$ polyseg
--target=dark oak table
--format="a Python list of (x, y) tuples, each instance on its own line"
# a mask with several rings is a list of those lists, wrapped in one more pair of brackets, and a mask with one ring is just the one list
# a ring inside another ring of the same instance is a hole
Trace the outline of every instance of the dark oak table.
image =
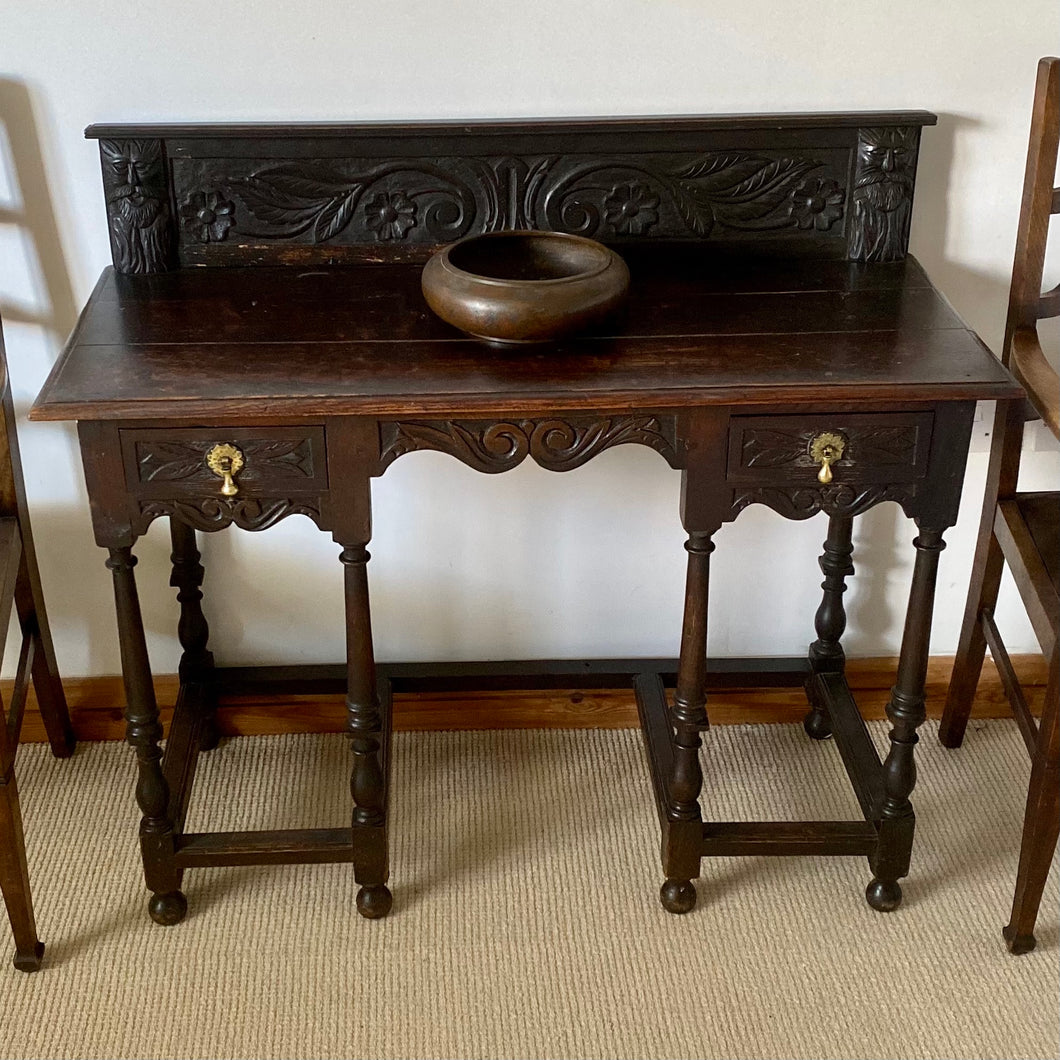
[[(95, 534), (113, 572), (131, 744), (137, 753), (142, 850), (152, 918), (167, 925), (183, 918), (182, 870), (194, 866), (352, 860), (364, 917), (389, 912), (387, 822), (391, 689), (635, 685), (662, 828), (663, 906), (675, 913), (693, 908), (702, 856), (757, 854), (864, 854), (873, 872), (866, 897), (876, 910), (897, 908), (913, 845), (915, 763), (938, 554), (957, 513), (975, 401), (1018, 399), (1020, 389), (906, 254), (920, 127), (935, 120), (923, 113), (391, 126), (98, 127), (114, 256), (32, 412), (33, 419), (77, 419)], [(646, 444), (683, 477), (680, 516), (687, 531), (688, 570), (680, 659), (375, 666), (366, 568), (371, 527), (371, 479), (408, 451), (441, 450), (485, 473), (503, 472), (529, 457), (552, 471), (572, 470), (610, 446)], [(261, 688), (345, 689), (353, 757), (351, 828), (188, 834), (183, 828), (198, 752), (214, 745), (217, 697)], [(624, 254), (633, 275), (628, 306), (605, 332), (550, 347), (497, 351), (460, 335), (431, 315), (418, 288), (421, 263), (434, 246), (472, 231), (553, 227), (606, 239)], [(214, 665), (201, 605), (203, 573), (194, 531), (263, 530), (290, 514), (305, 514), (341, 546), (347, 625), (346, 667), (226, 668)], [(806, 685), (810, 737), (834, 736), (864, 815), (861, 821), (703, 822), (698, 800), (708, 687), (720, 684)], [(715, 531), (755, 502), (795, 520), (826, 513), (823, 595), (806, 659), (707, 660), (708, 573)], [(844, 584), (852, 572), (852, 520), (866, 509), (890, 499), (917, 523), (916, 559), (890, 715), (890, 750), (881, 764), (843, 676)], [(156, 517), (170, 518), (182, 648), (180, 697), (164, 755), (134, 577), (133, 544)]]

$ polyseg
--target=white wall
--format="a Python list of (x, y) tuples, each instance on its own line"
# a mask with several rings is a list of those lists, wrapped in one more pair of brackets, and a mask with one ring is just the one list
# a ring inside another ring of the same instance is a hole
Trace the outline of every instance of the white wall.
[[(537, 0), (535, 4), (338, 0), (242, 3), (0, 0), (0, 151), (0, 290), (16, 402), (23, 417), (109, 254), (95, 143), (82, 140), (82, 127), (94, 121), (283, 120), (750, 112), (923, 108), (939, 113), (939, 127), (924, 132), (912, 248), (960, 313), (996, 349), (1001, 334), (1035, 61), (1060, 42), (1043, 38), (1039, 27), (1055, 25), (1055, 0), (997, 0), (781, 3), (747, 0), (736, 6), (677, 0)], [(438, 454), (415, 454), (397, 462), (377, 484), (371, 573), (378, 655), (387, 659), (676, 653), (684, 556), (677, 512), (678, 477), (650, 450), (623, 446), (574, 473), (554, 475), (529, 465), (500, 477), (484, 477)], [(206, 538), (207, 608), (222, 661), (340, 660), (343, 652), (341, 574), (335, 545), (303, 519), (293, 519), (265, 535), (221, 534)], [(108, 574), (92, 540), (73, 426), (23, 423), (23, 457), (46, 591), (62, 669), (68, 676), (119, 670)], [(793, 524), (753, 508), (719, 534), (712, 600), (710, 651), (730, 654), (801, 652), (811, 638), (823, 521)], [(850, 652), (880, 655), (898, 650), (912, 528), (891, 504), (863, 518), (855, 540), (863, 570), (848, 594)], [(985, 469), (985, 440), (974, 442), (963, 518), (943, 556), (933, 651), (954, 651)], [(175, 607), (168, 584), (166, 526), (158, 522), (138, 547), (141, 596), (156, 671), (176, 669)], [(1060, 461), (1049, 438), (1030, 454), (1029, 471), (1039, 482), (1055, 481)], [(1033, 650), (1033, 637), (1010, 603), (1013, 650)]]

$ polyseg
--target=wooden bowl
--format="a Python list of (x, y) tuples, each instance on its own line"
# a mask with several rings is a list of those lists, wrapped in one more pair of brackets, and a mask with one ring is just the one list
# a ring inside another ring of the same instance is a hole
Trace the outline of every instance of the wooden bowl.
[(422, 272), (422, 289), (429, 306), (439, 317), (468, 334), (496, 345), (543, 343), (592, 328), (618, 307), (627, 295), (630, 275), (623, 259), (602, 244), (580, 236), (542, 231), (507, 231), (468, 237), (434, 254)]

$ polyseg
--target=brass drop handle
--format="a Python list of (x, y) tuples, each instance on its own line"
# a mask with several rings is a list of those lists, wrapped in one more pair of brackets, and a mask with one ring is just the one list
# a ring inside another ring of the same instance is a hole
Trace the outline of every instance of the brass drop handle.
[(220, 493), (226, 497), (234, 497), (238, 492), (239, 488), (234, 479), (235, 475), (244, 467), (244, 457), (239, 449), (229, 443), (221, 443), (214, 446), (206, 455), (206, 464), (213, 473), (223, 479)]
[(832, 465), (842, 458), (846, 445), (846, 440), (842, 435), (831, 432), (823, 432), (812, 439), (809, 450), (812, 461), (821, 465), (817, 477), (819, 482), (826, 485), (833, 481)]

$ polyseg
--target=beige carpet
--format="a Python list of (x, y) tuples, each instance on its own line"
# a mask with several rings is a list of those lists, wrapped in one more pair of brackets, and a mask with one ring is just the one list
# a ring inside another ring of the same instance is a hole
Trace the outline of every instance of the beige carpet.
[[(39, 927), (48, 947), (45, 969), (31, 977), (0, 967), (0, 1053), (22, 1057), (1058, 1057), (1059, 950), (1057, 872), (1051, 874), (1033, 955), (1011, 958), (999, 938), (1011, 897), (1028, 765), (1013, 723), (979, 723), (960, 753), (942, 750), (929, 722), (921, 742), (918, 840), (903, 908), (889, 917), (872, 912), (861, 897), (868, 871), (862, 858), (728, 859), (705, 864), (697, 911), (683, 918), (666, 915), (658, 903), (657, 826), (638, 734), (629, 730), (406, 734), (396, 737), (393, 795), (393, 912), (387, 920), (368, 924), (354, 913), (355, 886), (349, 868), (334, 865), (198, 870), (186, 875), (190, 916), (179, 928), (156, 928), (146, 916), (135, 836), (131, 751), (119, 744), (84, 745), (70, 762), (54, 761), (38, 746), (23, 748), (19, 765)], [(347, 749), (343, 737), (291, 736), (232, 739), (204, 759), (189, 827), (338, 825), (346, 820)], [(707, 738), (708, 811), (719, 817), (857, 816), (833, 745), (808, 742), (796, 726), (718, 727)]]

